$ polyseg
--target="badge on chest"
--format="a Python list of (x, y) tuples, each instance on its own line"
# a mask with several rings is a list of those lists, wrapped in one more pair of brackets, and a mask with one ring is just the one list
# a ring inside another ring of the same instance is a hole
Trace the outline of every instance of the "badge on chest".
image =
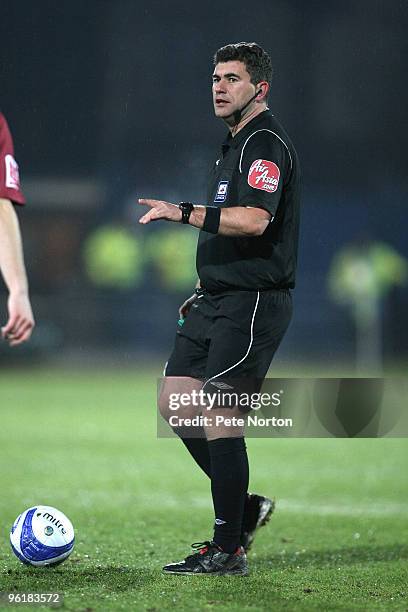
[(225, 202), (228, 192), (229, 181), (220, 181), (218, 184), (217, 191), (214, 200), (214, 202)]

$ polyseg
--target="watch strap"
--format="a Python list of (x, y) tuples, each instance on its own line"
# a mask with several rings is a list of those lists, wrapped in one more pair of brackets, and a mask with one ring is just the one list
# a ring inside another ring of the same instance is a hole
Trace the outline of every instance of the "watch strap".
[(180, 202), (179, 205), (179, 209), (180, 209), (182, 213), (182, 217), (181, 221), (184, 225), (189, 223), (190, 216), (194, 208), (193, 204), (189, 202)]

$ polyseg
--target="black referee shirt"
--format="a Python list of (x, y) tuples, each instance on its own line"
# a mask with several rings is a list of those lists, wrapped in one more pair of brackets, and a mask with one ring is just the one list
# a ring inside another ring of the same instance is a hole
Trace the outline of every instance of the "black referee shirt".
[(299, 161), (295, 150), (285, 131), (274, 116), (267, 110), (258, 115), (233, 137), (229, 134), (222, 146), (221, 154), (211, 170), (208, 185), (207, 205), (225, 207), (244, 206), (264, 208), (272, 215), (272, 220), (263, 235), (250, 237), (231, 237), (200, 231), (196, 262), (198, 275), (202, 286), (210, 291), (247, 290), (291, 288), (295, 287), (295, 272), (297, 255), (299, 219), (300, 181)]

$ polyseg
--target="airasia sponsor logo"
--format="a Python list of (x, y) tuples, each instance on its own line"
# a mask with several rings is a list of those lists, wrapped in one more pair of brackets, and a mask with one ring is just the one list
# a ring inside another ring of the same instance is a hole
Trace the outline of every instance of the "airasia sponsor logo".
[(249, 170), (248, 177), (248, 183), (251, 187), (271, 192), (275, 192), (278, 186), (280, 175), (280, 171), (277, 165), (271, 161), (261, 159), (257, 159), (252, 164)]

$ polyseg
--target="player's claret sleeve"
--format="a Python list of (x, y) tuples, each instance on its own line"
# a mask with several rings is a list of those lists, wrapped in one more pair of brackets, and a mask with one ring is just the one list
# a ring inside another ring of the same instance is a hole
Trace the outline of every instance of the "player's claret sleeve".
[(14, 203), (21, 205), (25, 204), (25, 199), (20, 187), (19, 168), (14, 156), (14, 146), (10, 130), (4, 115), (0, 112), (0, 198), (8, 199)]

